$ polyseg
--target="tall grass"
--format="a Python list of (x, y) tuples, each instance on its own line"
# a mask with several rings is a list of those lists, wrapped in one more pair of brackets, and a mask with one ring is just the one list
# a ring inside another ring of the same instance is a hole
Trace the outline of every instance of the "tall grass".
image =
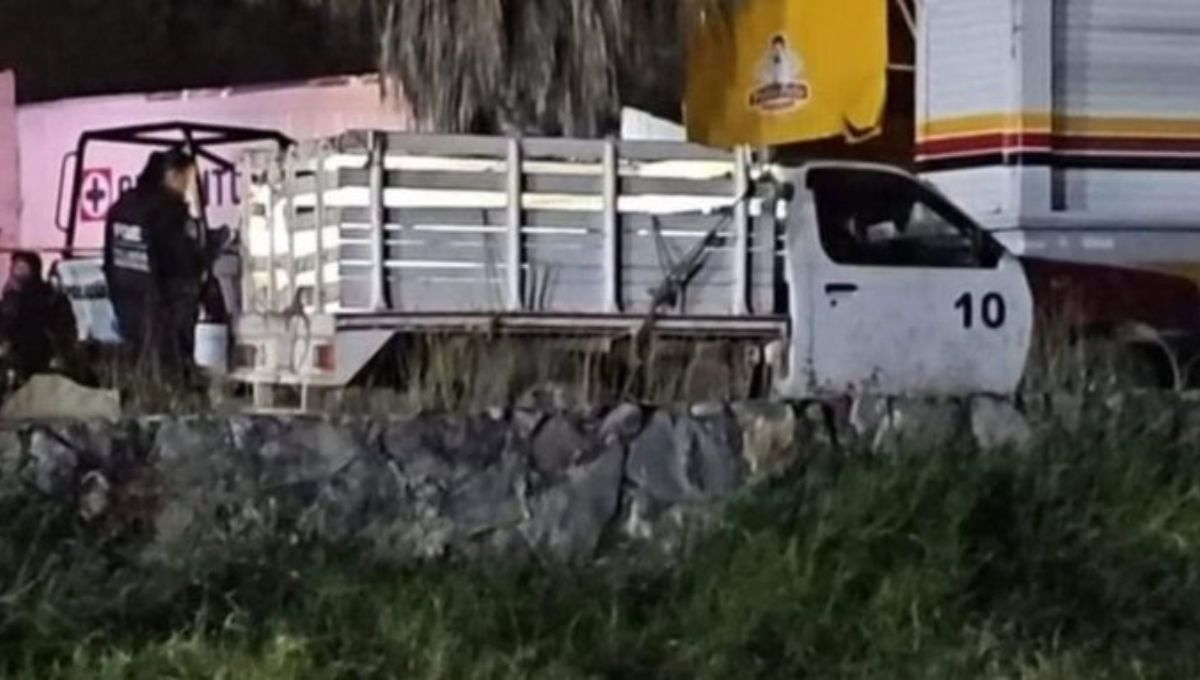
[(1194, 363), (1182, 361), (1187, 355), (1182, 355), (1151, 328), (1134, 324), (1089, 328), (1082, 321), (1087, 318), (1074, 301), (1064, 299), (1054, 311), (1041, 313), (1035, 323), (1024, 373), (1023, 389), (1030, 392), (1099, 393), (1135, 388), (1177, 389), (1196, 386)]
[(1200, 442), (1181, 440), (1165, 428), (1151, 430), (1135, 415), (1124, 421), (1093, 423), (1077, 434), (1052, 433), (1027, 451), (981, 456), (962, 449), (918, 450), (889, 457), (832, 453), (811, 456), (790, 473), (732, 503), (721, 526), (690, 544), (671, 565), (612, 562), (582, 570), (492, 562), (380, 564), (355, 547), (310, 545), (271, 535), (200, 535), (170, 559), (149, 564), (132, 559), (138, 538), (89, 530), (60, 509), (6, 503), (0, 537), (0, 675), (21, 678), (582, 678), (586, 677), (741, 678), (1188, 678), (1200, 673)]
[[(772, 397), (770, 368), (763, 358), (765, 347), (750, 340), (607, 337), (537, 337), (497, 334), (485, 328), (456, 333), (397, 336), (343, 389), (323, 391), (309, 409), (382, 414), (421, 410), (472, 411), (516, 403), (540, 390), (561, 404), (602, 405), (622, 400), (664, 404), (755, 399)], [(1145, 387), (1182, 387), (1192, 373), (1200, 375), (1193, 364), (1183, 363), (1158, 337), (1114, 333), (1090, 335), (1079, 332), (1079, 314), (1070, 306), (1039, 319), (1029, 348), (1021, 389), (1033, 393), (1098, 393)], [(250, 403), (249, 388), (213, 381), (206, 393), (199, 379), (190, 387), (162, 380), (142, 363), (123, 356), (93, 354), (68, 374), (84, 383), (119, 390), (127, 413), (178, 413), (210, 410), (219, 396), (229, 408)], [(300, 389), (278, 388), (285, 404), (301, 405)]]
[(391, 412), (426, 409), (456, 411), (483, 409), (541, 398), (559, 405), (602, 405), (624, 400), (652, 403), (688, 403), (747, 399), (755, 394), (757, 364), (752, 348), (745, 343), (722, 341), (707, 342), (654, 340), (636, 348), (629, 339), (538, 339), (480, 334), (426, 336), (393, 343), (369, 366), (360, 382), (342, 394), (338, 408), (354, 412)]

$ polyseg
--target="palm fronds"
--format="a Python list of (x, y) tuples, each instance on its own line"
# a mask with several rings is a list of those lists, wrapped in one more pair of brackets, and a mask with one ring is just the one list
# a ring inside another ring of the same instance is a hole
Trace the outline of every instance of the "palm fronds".
[(696, 20), (708, 12), (723, 16), (737, 0), (315, 0), (348, 12), (372, 12), (379, 41), (380, 68), (393, 92), (401, 93), (422, 127), (442, 131), (499, 132), (509, 130), (592, 137), (612, 129), (622, 105), (632, 104), (677, 116), (682, 88), (682, 67), (687, 33)]

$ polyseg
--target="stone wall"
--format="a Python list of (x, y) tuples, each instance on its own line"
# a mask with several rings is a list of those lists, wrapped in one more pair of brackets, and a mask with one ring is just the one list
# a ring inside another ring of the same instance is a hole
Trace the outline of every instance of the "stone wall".
[(154, 417), (110, 423), (25, 423), (0, 427), (0, 497), (66, 505), (87, 526), (133, 531), (150, 551), (212, 532), (252, 527), (330, 543), (363, 542), (390, 556), (508, 554), (571, 561), (588, 559), (613, 546), (646, 545), (667, 549), (686, 537), (688, 528), (718, 515), (711, 511), (747, 485), (783, 471), (804, 456), (830, 449), (869, 451), (882, 455), (910, 444), (933, 446), (950, 443), (979, 451), (1019, 448), (1046, 430), (1075, 427), (1093, 412), (1109, 423), (1123, 412), (1165, 414), (1174, 428), (1189, 417), (1192, 403), (1184, 397), (1120, 398), (1095, 402), (1065, 396), (1010, 402), (987, 398), (947, 401), (865, 399), (794, 405), (759, 403), (697, 405), (686, 409), (656, 409), (630, 404), (585, 413), (503, 409), (468, 416), (422, 415), (407, 418), (205, 417)]

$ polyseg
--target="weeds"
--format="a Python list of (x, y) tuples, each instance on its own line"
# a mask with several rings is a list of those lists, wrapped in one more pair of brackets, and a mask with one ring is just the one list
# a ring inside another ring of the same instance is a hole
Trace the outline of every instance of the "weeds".
[[(616, 337), (535, 337), (495, 334), (481, 328), (470, 332), (395, 337), (346, 389), (318, 391), (323, 399), (308, 406), (317, 410), (383, 414), (421, 411), (476, 411), (500, 405), (512, 405), (544, 389), (557, 404), (602, 405), (622, 400), (649, 403), (689, 403), (769, 398), (771, 373), (760, 341), (712, 340)], [(1079, 316), (1069, 305), (1036, 323), (1026, 363), (1022, 390), (1029, 393), (1106, 393), (1132, 388), (1184, 387), (1200, 373), (1193, 363), (1181, 362), (1172, 348), (1146, 329), (1132, 327), (1084, 332), (1076, 321)], [(145, 367), (127, 358), (96, 354), (86, 363), (90, 368), (67, 373), (81, 382), (119, 390), (127, 413), (179, 413), (211, 410), (222, 399), (231, 407), (249, 402), (248, 386), (210, 385), (207, 392), (157, 380)], [(278, 387), (283, 400), (300, 404), (300, 389)]]
[(306, 545), (259, 535), (230, 543), (200, 540), (181, 547), (177, 559), (138, 568), (91, 550), (88, 530), (50, 508), (11, 509), (0, 534), (0, 675), (23, 678), (342, 678), (803, 677), (826, 678), (1180, 678), (1200, 675), (1200, 507), (1200, 444), (1141, 428), (1092, 423), (1079, 436), (1054, 435), (1019, 454), (979, 457), (959, 451), (914, 451), (889, 457), (821, 455), (732, 504), (725, 525), (694, 545), (670, 568), (614, 564), (570, 573), (525, 564), (451, 563), (378, 564), (351, 546)]
[(1043, 313), (1035, 322), (1022, 385), (1027, 392), (1101, 393), (1133, 388), (1176, 389), (1195, 386), (1197, 376), (1193, 363), (1184, 360), (1191, 352), (1180, 352), (1149, 327), (1133, 324), (1088, 327), (1081, 321), (1086, 318), (1075, 302), (1067, 298), (1053, 312)]
[(600, 405), (625, 400), (653, 403), (679, 403), (744, 399), (754, 395), (757, 366), (754, 352), (743, 344), (728, 342), (654, 342), (643, 357), (636, 355), (628, 340), (541, 340), (478, 334), (422, 337), (394, 342), (365, 372), (370, 377), (342, 394), (339, 409), (359, 413), (393, 413), (421, 410), (472, 411), (541, 398), (558, 405)]

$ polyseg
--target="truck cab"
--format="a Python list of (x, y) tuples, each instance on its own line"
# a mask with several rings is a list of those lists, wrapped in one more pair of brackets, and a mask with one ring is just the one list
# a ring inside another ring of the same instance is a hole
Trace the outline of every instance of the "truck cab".
[(781, 182), (793, 188), (786, 218), (791, 328), (789, 373), (776, 388), (781, 395), (800, 397), (825, 392), (857, 392), (945, 394), (1014, 392), (1021, 380), (1030, 350), (1035, 313), (1031, 289), (1021, 262), (931, 186), (899, 170), (885, 166), (839, 162), (814, 162), (795, 168), (774, 168)]

